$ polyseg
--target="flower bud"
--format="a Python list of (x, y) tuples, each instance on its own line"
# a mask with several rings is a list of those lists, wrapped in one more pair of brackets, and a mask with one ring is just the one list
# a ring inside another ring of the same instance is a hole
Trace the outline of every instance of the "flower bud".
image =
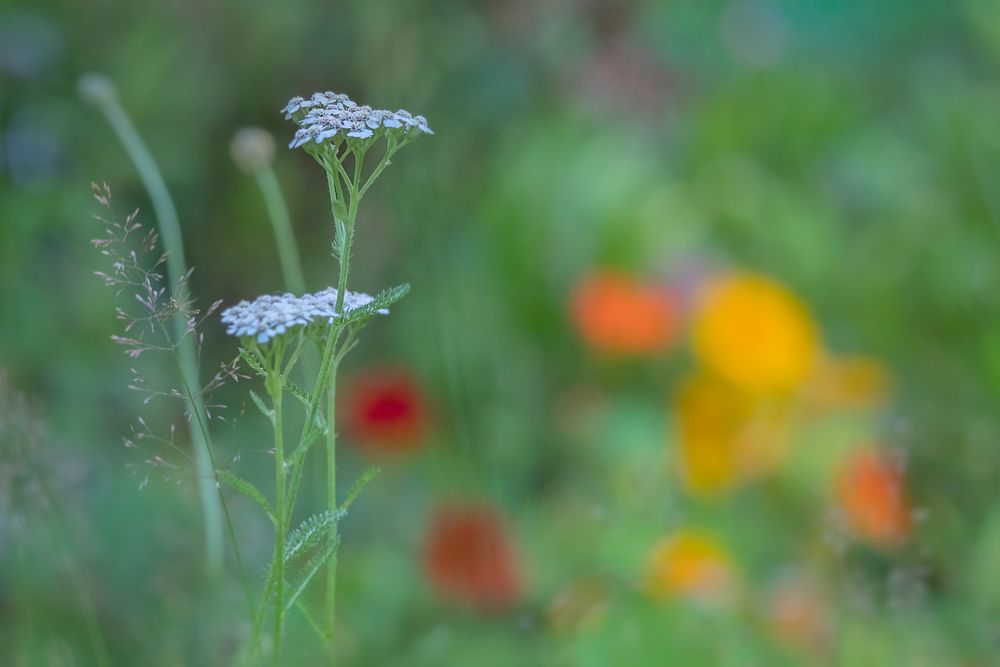
[(114, 84), (110, 78), (105, 75), (93, 72), (84, 74), (79, 78), (77, 86), (80, 97), (87, 103), (99, 106), (113, 102), (117, 96), (117, 92)]
[(243, 127), (236, 132), (230, 145), (230, 155), (239, 168), (247, 172), (253, 172), (269, 165), (274, 158), (275, 146), (274, 141), (270, 134), (261, 128), (251, 127)]

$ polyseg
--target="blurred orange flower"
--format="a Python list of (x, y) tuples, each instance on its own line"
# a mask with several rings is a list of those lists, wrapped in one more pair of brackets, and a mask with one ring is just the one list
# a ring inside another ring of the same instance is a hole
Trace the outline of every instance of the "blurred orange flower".
[(633, 356), (653, 355), (662, 352), (675, 341), (677, 333), (676, 310), (674, 299), (664, 287), (641, 282), (625, 274), (603, 271), (588, 275), (576, 286), (571, 305), (573, 319), (581, 337), (588, 346), (600, 352), (614, 355)]
[(852, 452), (843, 464), (838, 474), (836, 488), (839, 503), (845, 514), (850, 528), (857, 536), (880, 548), (892, 548), (900, 546), (906, 542), (912, 531), (912, 515), (901, 468), (893, 458), (874, 449), (868, 448)]
[(425, 438), (428, 420), (426, 405), (422, 394), (412, 376), (400, 369), (381, 369), (367, 372), (351, 380), (346, 386), (343, 410), (346, 432), (352, 441), (370, 453), (383, 454), (406, 452), (418, 448)]
[(696, 494), (709, 495), (726, 491), (745, 479), (772, 471), (783, 460), (789, 441), (787, 434), (790, 423), (789, 409), (782, 404), (754, 399), (715, 379), (700, 375), (689, 378), (681, 384), (675, 398), (679, 433), (678, 464), (687, 487)]
[(651, 595), (661, 598), (679, 597), (706, 602), (723, 602), (732, 597), (736, 589), (736, 578), (729, 554), (713, 539), (695, 530), (684, 529), (661, 541), (654, 547), (647, 567), (646, 588)]
[(513, 604), (520, 595), (521, 585), (514, 549), (501, 518), (493, 508), (485, 505), (448, 505), (438, 509), (431, 519), (424, 547), (424, 568), (431, 585), (442, 598), (477, 610), (492, 611), (503, 609)]
[(783, 287), (759, 275), (742, 273), (727, 276), (711, 286), (696, 315), (693, 334), (694, 353), (707, 370), (744, 391), (755, 394), (781, 394), (796, 390), (813, 370), (819, 355), (819, 337), (808, 311), (798, 298)]

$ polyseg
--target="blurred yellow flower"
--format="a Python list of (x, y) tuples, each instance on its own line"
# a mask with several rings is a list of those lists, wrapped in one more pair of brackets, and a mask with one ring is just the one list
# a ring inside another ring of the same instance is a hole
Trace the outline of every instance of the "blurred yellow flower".
[(656, 544), (649, 558), (646, 575), (646, 591), (657, 598), (677, 597), (706, 602), (723, 602), (732, 597), (736, 590), (736, 578), (731, 558), (726, 550), (713, 539), (703, 533), (689, 529), (684, 529)]
[(711, 495), (727, 491), (743, 480), (769, 472), (783, 460), (789, 440), (787, 433), (790, 423), (790, 409), (780, 402), (755, 399), (714, 378), (698, 375), (683, 381), (675, 397), (675, 411), (678, 423), (678, 466), (688, 490), (700, 495)]
[(808, 311), (798, 298), (783, 287), (761, 276), (743, 273), (726, 276), (711, 287), (696, 316), (693, 334), (694, 353), (701, 364), (712, 373), (744, 391), (755, 394), (781, 394), (796, 390), (812, 372), (819, 356), (819, 337)]

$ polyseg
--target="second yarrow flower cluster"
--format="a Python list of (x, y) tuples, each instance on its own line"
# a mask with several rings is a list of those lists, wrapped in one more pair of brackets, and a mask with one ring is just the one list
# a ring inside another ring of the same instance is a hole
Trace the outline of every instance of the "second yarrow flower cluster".
[[(330, 287), (319, 292), (298, 296), (288, 293), (277, 295), (263, 295), (251, 301), (243, 301), (223, 311), (221, 321), (228, 326), (227, 334), (241, 337), (253, 337), (259, 345), (266, 343), (277, 336), (298, 328), (322, 327), (333, 324), (336, 319), (346, 316), (372, 303), (375, 298), (367, 294), (345, 291), (342, 312), (337, 312), (338, 289)], [(382, 308), (375, 312), (385, 315), (389, 313), (388, 309)]]

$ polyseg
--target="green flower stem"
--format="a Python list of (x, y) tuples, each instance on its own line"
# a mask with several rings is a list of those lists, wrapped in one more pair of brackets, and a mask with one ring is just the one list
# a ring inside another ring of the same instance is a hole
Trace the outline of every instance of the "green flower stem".
[(274, 651), (275, 662), (279, 660), (285, 612), (284, 608), (285, 556), (284, 550), (286, 535), (285, 487), (286, 475), (284, 455), (282, 410), (284, 379), (276, 362), (269, 372), (267, 379), (267, 389), (272, 401), (273, 409), (275, 465), (275, 509), (276, 529), (273, 577), (274, 597)]
[[(390, 162), (390, 158), (406, 141), (399, 143), (390, 139), (378, 164), (366, 179), (362, 180), (365, 155), (372, 144), (364, 143), (349, 145), (343, 149), (323, 150), (313, 154), (326, 173), (335, 232), (334, 253), (339, 263), (337, 311), (342, 317), (350, 268), (350, 260), (359, 203), (366, 192)], [(336, 493), (336, 373), (343, 356), (353, 347), (355, 331), (348, 330), (346, 339), (327, 370), (325, 357), (317, 390), (322, 391), (321, 384), (325, 381), (327, 420), (326, 440), (327, 460), (326, 488), (327, 492), (327, 511), (336, 512), (338, 508)], [(333, 650), (335, 633), (337, 552), (333, 551), (328, 564), (324, 605), (324, 618), (329, 628), (330, 650)], [(329, 527), (329, 538), (333, 544), (338, 540), (338, 526), (334, 521)], [(348, 154), (354, 157), (353, 174), (349, 175), (345, 165)], [(323, 357), (331, 352), (329, 342)], [(297, 484), (297, 475), (293, 471), (293, 484)], [(335, 327), (338, 340), (340, 327)]]
[[(336, 404), (336, 382), (333, 376), (328, 389), (328, 416), (327, 447), (327, 488), (328, 510), (336, 510), (337, 506), (336, 497), (336, 436), (335, 426)], [(335, 639), (336, 585), (337, 550), (334, 550), (328, 562), (325, 601), (325, 617), (329, 625), (329, 636), (331, 648)], [(338, 522), (331, 522), (329, 539), (334, 541), (338, 539)]]
[[(182, 295), (176, 294), (188, 272), (184, 253), (182, 235), (177, 213), (162, 175), (154, 159), (114, 94), (103, 96), (95, 101), (134, 165), (150, 197), (166, 254), (167, 277), (177, 299)], [(210, 438), (207, 430), (191, 427), (191, 436), (194, 444), (195, 464), (198, 479), (206, 552), (206, 571), (213, 580), (221, 574), (223, 567), (222, 496), (216, 483)], [(190, 388), (192, 409), (197, 422), (204, 423), (206, 413), (203, 400), (197, 389), (200, 385), (198, 357), (193, 337), (188, 335), (186, 318), (181, 312), (173, 317), (174, 336), (178, 347), (179, 366), (183, 382)]]
[(388, 167), (391, 163), (391, 158), (406, 142), (399, 144), (394, 140), (390, 139), (386, 147), (385, 152), (379, 163), (372, 172), (363, 186), (361, 186), (358, 192), (359, 201), (377, 179), (384, 169)]
[[(337, 211), (343, 209), (344, 203), (336, 187), (331, 188), (330, 196), (332, 201), (331, 207), (334, 215), (337, 234), (342, 236), (338, 244), (340, 250), (338, 258), (339, 262), (338, 296), (335, 310), (342, 315), (350, 264), (350, 257), (358, 204), (360, 199), (358, 185), (360, 179), (364, 156), (363, 152), (355, 151), (354, 178), (345, 184), (349, 191), (346, 220), (337, 220)], [(333, 512), (337, 511), (336, 482), (336, 365), (330, 375), (327, 391), (328, 400), (327, 459), (327, 510)], [(327, 575), (324, 611), (329, 627), (330, 645), (334, 644), (335, 632), (337, 551), (333, 552), (327, 567)], [(329, 539), (334, 543), (338, 538), (338, 522), (332, 522), (329, 531)], [(335, 182), (337, 176), (328, 172), (328, 180)], [(342, 161), (338, 161), (338, 166), (343, 173)]]
[[(312, 425), (316, 423), (323, 395), (326, 390), (328, 380), (335, 372), (335, 352), (340, 333), (340, 327), (332, 326), (330, 330), (323, 348), (317, 383), (310, 398), (310, 403), (300, 438), (292, 457), (294, 461), (292, 468), (289, 497), (294, 500), (297, 496), (300, 481), (306, 455), (308, 449), (318, 437), (312, 438)], [(294, 502), (288, 504), (287, 510), (286, 525), (290, 525)]]
[(261, 192), (274, 234), (281, 268), (286, 287), (295, 294), (305, 293), (305, 282), (300, 258), (294, 237), (287, 206), (273, 168), (268, 164), (254, 170), (255, 180)]

